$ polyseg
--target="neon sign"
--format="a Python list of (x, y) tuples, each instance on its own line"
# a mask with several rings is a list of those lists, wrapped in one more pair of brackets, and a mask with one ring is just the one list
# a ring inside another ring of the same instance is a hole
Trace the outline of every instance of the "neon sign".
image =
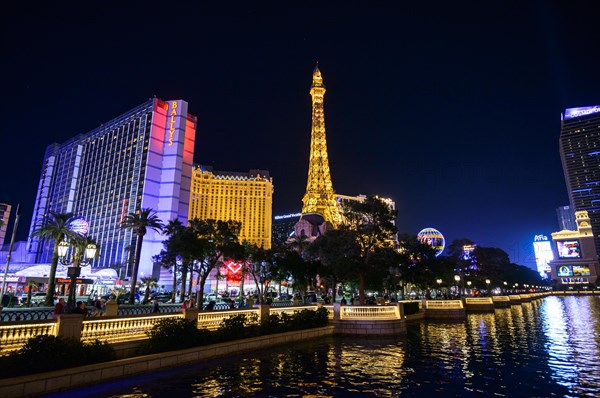
[(570, 108), (565, 110), (565, 115), (564, 117), (565, 119), (577, 117), (588, 115), (594, 113), (599, 113), (600, 111), (600, 106), (596, 105), (596, 106), (585, 107), (575, 108)]
[(544, 241), (548, 241), (548, 240), (547, 236), (540, 234), (534, 236), (534, 242)]
[(175, 117), (177, 114), (177, 110), (176, 112), (177, 106), (178, 106), (176, 101), (172, 101), (170, 116), (169, 125), (169, 144), (167, 145), (172, 146), (173, 144), (173, 138), (175, 131)]

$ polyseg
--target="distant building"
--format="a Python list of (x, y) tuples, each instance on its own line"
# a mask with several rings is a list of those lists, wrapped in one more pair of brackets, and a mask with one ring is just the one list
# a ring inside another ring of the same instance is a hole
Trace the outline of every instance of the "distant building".
[(600, 266), (598, 260), (592, 226), (587, 211), (576, 211), (577, 230), (573, 231), (565, 230), (557, 232), (551, 234), (553, 243), (554, 260), (549, 262), (550, 269), (552, 278), (562, 285), (572, 286), (577, 285), (581, 286), (595, 283), (600, 272)]
[(0, 249), (5, 242), (6, 234), (7, 230), (12, 206), (9, 204), (4, 203), (0, 203), (0, 221), (3, 223), (0, 227)]
[(272, 231), (272, 241), (273, 245), (279, 245), (285, 243), (288, 238), (293, 234), (295, 225), (298, 221), (302, 213), (293, 213), (295, 214), (290, 214), (275, 216), (273, 218)]
[[(363, 202), (367, 197), (368, 196), (362, 194), (355, 196), (336, 194), (336, 198), (338, 202), (342, 203), (345, 201), (356, 201)], [(395, 210), (395, 202), (390, 198), (388, 198), (380, 197), (376, 195), (375, 197), (383, 202), (388, 205), (391, 210)]]
[(560, 152), (571, 208), (574, 212), (587, 211), (590, 219), (596, 248), (600, 248), (600, 106), (592, 106), (566, 109), (561, 119)]
[[(121, 222), (127, 214), (138, 212), (143, 208), (152, 208), (164, 223), (177, 218), (186, 225), (187, 221), (195, 137), (197, 118), (188, 113), (188, 103), (182, 100), (165, 101), (153, 98), (89, 132), (78, 135), (61, 144), (56, 143), (49, 146), (45, 152), (29, 236), (28, 251), (35, 254), (36, 263), (50, 263), (54, 242), (41, 240), (31, 236), (32, 232), (41, 225), (50, 211), (61, 213), (72, 213), (85, 219), (89, 225), (88, 235), (94, 238), (100, 245), (100, 257), (93, 261), (93, 267), (126, 267), (131, 252), (135, 253), (136, 231), (121, 229)], [(164, 238), (160, 233), (149, 229), (143, 239), (139, 275), (153, 275), (152, 256), (160, 252)], [(68, 111), (64, 116), (63, 130), (69, 127)]]
[(260, 247), (267, 249), (271, 248), (273, 181), (267, 170), (251, 170), (247, 173), (223, 171), (213, 171), (212, 167), (196, 165), (193, 169), (191, 194), (189, 212), (189, 219), (199, 218), (204, 220), (208, 219), (240, 221), (242, 225), (239, 237), (240, 242), (247, 241)]
[(577, 230), (577, 225), (575, 219), (575, 213), (571, 206), (561, 206), (556, 209), (557, 213), (558, 221), (560, 230)]

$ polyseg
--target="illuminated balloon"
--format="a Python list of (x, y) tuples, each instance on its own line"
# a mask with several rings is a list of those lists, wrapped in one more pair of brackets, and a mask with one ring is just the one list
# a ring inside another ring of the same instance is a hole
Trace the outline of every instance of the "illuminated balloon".
[(421, 242), (430, 246), (435, 250), (436, 257), (440, 255), (443, 251), (445, 247), (445, 239), (443, 235), (437, 230), (433, 228), (426, 228), (422, 230), (417, 234), (417, 239)]

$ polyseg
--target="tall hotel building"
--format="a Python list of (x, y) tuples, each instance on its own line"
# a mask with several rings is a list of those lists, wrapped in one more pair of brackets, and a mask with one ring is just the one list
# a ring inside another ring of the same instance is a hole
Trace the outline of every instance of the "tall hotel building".
[(596, 248), (600, 248), (600, 106), (587, 107), (566, 109), (561, 119), (560, 150), (561, 159), (570, 201), (571, 212), (588, 211)]
[[(182, 100), (163, 101), (153, 98), (122, 115), (85, 134), (79, 135), (61, 144), (52, 144), (46, 149), (33, 215), (27, 251), (35, 254), (37, 263), (47, 263), (51, 261), (53, 243), (31, 237), (31, 232), (39, 226), (50, 211), (61, 213), (73, 213), (89, 222), (89, 233), (100, 245), (100, 257), (91, 265), (100, 267), (121, 266), (126, 263), (130, 252), (135, 253), (136, 236), (134, 231), (120, 229), (121, 223), (127, 214), (137, 212), (142, 208), (152, 208), (164, 223), (177, 217), (182, 223), (187, 224), (195, 136), (197, 119), (188, 113), (188, 103)], [(152, 270), (152, 256), (160, 252), (164, 237), (152, 230), (148, 230), (143, 242), (140, 266), (140, 273), (150, 274)]]
[(212, 219), (225, 221), (232, 220), (241, 222), (240, 242), (246, 241), (266, 249), (271, 248), (272, 208), (273, 182), (267, 170), (251, 170), (247, 173), (219, 171), (213, 171), (211, 166), (194, 166), (192, 176), (191, 197), (189, 211), (189, 219)]
[(1, 249), (6, 237), (6, 234), (12, 206), (8, 204), (4, 203), (0, 203), (0, 221), (3, 223), (0, 226), (0, 249)]

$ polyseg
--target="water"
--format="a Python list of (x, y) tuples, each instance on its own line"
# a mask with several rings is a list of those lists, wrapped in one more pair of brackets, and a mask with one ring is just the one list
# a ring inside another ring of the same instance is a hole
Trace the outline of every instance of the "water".
[(52, 396), (95, 397), (408, 397), (589, 397), (600, 397), (600, 297), (552, 297), (484, 314), (469, 314), (465, 321), (427, 321), (411, 323), (405, 336), (385, 339), (333, 338), (273, 348), (269, 350), (209, 361), (203, 363), (57, 394)]

